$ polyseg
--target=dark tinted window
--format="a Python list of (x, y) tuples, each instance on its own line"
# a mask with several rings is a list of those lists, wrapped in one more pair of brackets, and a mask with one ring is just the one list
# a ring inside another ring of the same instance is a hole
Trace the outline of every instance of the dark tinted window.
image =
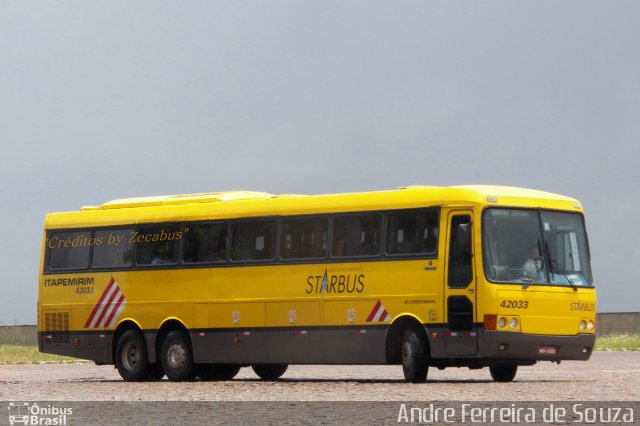
[(389, 254), (403, 254), (434, 253), (437, 251), (438, 231), (438, 212), (435, 210), (423, 210), (417, 212), (390, 214), (388, 218), (387, 245), (386, 249)]
[(271, 220), (263, 220), (265, 221), (242, 222), (233, 224), (232, 245), (231, 256), (232, 260), (257, 260), (272, 259), (275, 257), (276, 227), (276, 222)]
[(327, 250), (327, 227), (328, 223), (327, 219), (321, 218), (316, 218), (312, 219), (292, 219), (283, 221), (282, 242), (282, 257), (294, 259), (299, 258), (316, 258), (325, 257)]
[(333, 257), (378, 255), (380, 251), (381, 231), (381, 215), (364, 215), (362, 216), (347, 216), (334, 218), (333, 234), (332, 253)]
[(227, 237), (227, 224), (222, 224), (201, 224), (188, 226), (184, 234), (183, 259), (185, 263), (216, 262), (220, 262), (225, 261), (226, 257)]
[(471, 282), (473, 273), (472, 264), (472, 255), (471, 220), (470, 216), (464, 215), (456, 215), (451, 221), (451, 235), (449, 251), (449, 287), (456, 288), (466, 288)]
[(55, 232), (50, 234), (46, 241), (49, 254), (49, 269), (86, 269), (88, 266), (90, 250), (91, 245), (96, 244), (96, 240), (92, 237), (90, 232)]
[(177, 263), (178, 245), (178, 240), (183, 236), (183, 232), (178, 230), (178, 226), (159, 226), (155, 227), (141, 228), (134, 233), (133, 239), (136, 244), (136, 263), (139, 265), (164, 265)]
[(117, 230), (97, 231), (95, 233), (96, 244), (93, 249), (92, 268), (118, 268), (131, 266), (133, 258), (133, 249), (134, 245), (131, 239), (134, 235), (134, 229), (115, 229)]

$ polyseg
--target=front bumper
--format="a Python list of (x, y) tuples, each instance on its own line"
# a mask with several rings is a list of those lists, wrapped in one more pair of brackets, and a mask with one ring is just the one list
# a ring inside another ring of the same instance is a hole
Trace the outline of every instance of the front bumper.
[[(588, 360), (594, 348), (596, 335), (592, 334), (579, 334), (571, 336), (545, 335), (528, 334), (519, 332), (513, 332), (482, 330), (479, 337), (479, 358), (495, 358), (521, 360), (545, 360), (550, 361), (573, 360)], [(540, 348), (555, 348), (555, 353), (550, 353)]]

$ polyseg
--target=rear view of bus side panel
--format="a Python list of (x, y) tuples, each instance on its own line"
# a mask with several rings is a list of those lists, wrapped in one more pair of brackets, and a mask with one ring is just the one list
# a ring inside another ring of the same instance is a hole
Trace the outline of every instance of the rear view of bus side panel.
[[(110, 273), (103, 273), (81, 274), (52, 274), (44, 275), (40, 280), (39, 321), (38, 330), (39, 347), (42, 352), (87, 359), (102, 363), (111, 363), (111, 332), (105, 323), (114, 319), (106, 306), (106, 310), (100, 311), (99, 298), (108, 286), (110, 279)], [(96, 321), (90, 322), (91, 315), (94, 311), (98, 314), (93, 316)]]

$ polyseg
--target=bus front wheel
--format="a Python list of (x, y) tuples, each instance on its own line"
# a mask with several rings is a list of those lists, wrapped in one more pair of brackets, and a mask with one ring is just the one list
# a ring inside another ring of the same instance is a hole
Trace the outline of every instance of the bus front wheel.
[(288, 368), (288, 364), (253, 364), (252, 368), (256, 375), (258, 375), (261, 379), (266, 380), (275, 380), (279, 378), (286, 372)]
[(500, 366), (490, 366), (489, 368), (491, 376), (495, 382), (509, 382), (513, 381), (516, 375), (518, 366), (514, 365), (504, 365)]
[(117, 370), (123, 379), (127, 381), (142, 381), (147, 379), (148, 365), (149, 367), (147, 356), (146, 344), (142, 335), (137, 330), (126, 330), (119, 338), (117, 342), (115, 362)]
[(163, 341), (161, 353), (161, 364), (164, 372), (171, 381), (183, 381), (192, 380), (195, 376), (193, 359), (190, 342), (187, 336), (184, 332), (175, 329), (167, 334)]
[(414, 383), (420, 383), (426, 381), (428, 371), (427, 358), (425, 351), (425, 343), (413, 329), (408, 329), (404, 332), (401, 349), (401, 358), (404, 376), (406, 381)]

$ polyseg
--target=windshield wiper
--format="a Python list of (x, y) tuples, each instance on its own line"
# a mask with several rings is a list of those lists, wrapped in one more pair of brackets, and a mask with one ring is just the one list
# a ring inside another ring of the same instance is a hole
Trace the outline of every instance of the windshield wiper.
[(574, 283), (572, 278), (570, 276), (563, 272), (560, 273), (567, 279), (567, 280), (573, 289), (574, 291), (578, 291), (578, 286)]
[(552, 275), (554, 273), (559, 274), (565, 277), (568, 282), (575, 292), (576, 291), (578, 290), (578, 286), (574, 283), (572, 278), (563, 271), (558, 268), (555, 268), (555, 273), (553, 264), (554, 262), (558, 262), (552, 259), (551, 262), (551, 271)]
[[(545, 252), (548, 257), (550, 266), (550, 272), (553, 276), (553, 274), (559, 274), (565, 277), (565, 278), (574, 291), (577, 291), (578, 289), (577, 285), (573, 282), (572, 278), (568, 275), (558, 266), (559, 264), (557, 260), (551, 258), (547, 242), (545, 241), (544, 245), (545, 247)], [(553, 282), (553, 279), (550, 281)]]

